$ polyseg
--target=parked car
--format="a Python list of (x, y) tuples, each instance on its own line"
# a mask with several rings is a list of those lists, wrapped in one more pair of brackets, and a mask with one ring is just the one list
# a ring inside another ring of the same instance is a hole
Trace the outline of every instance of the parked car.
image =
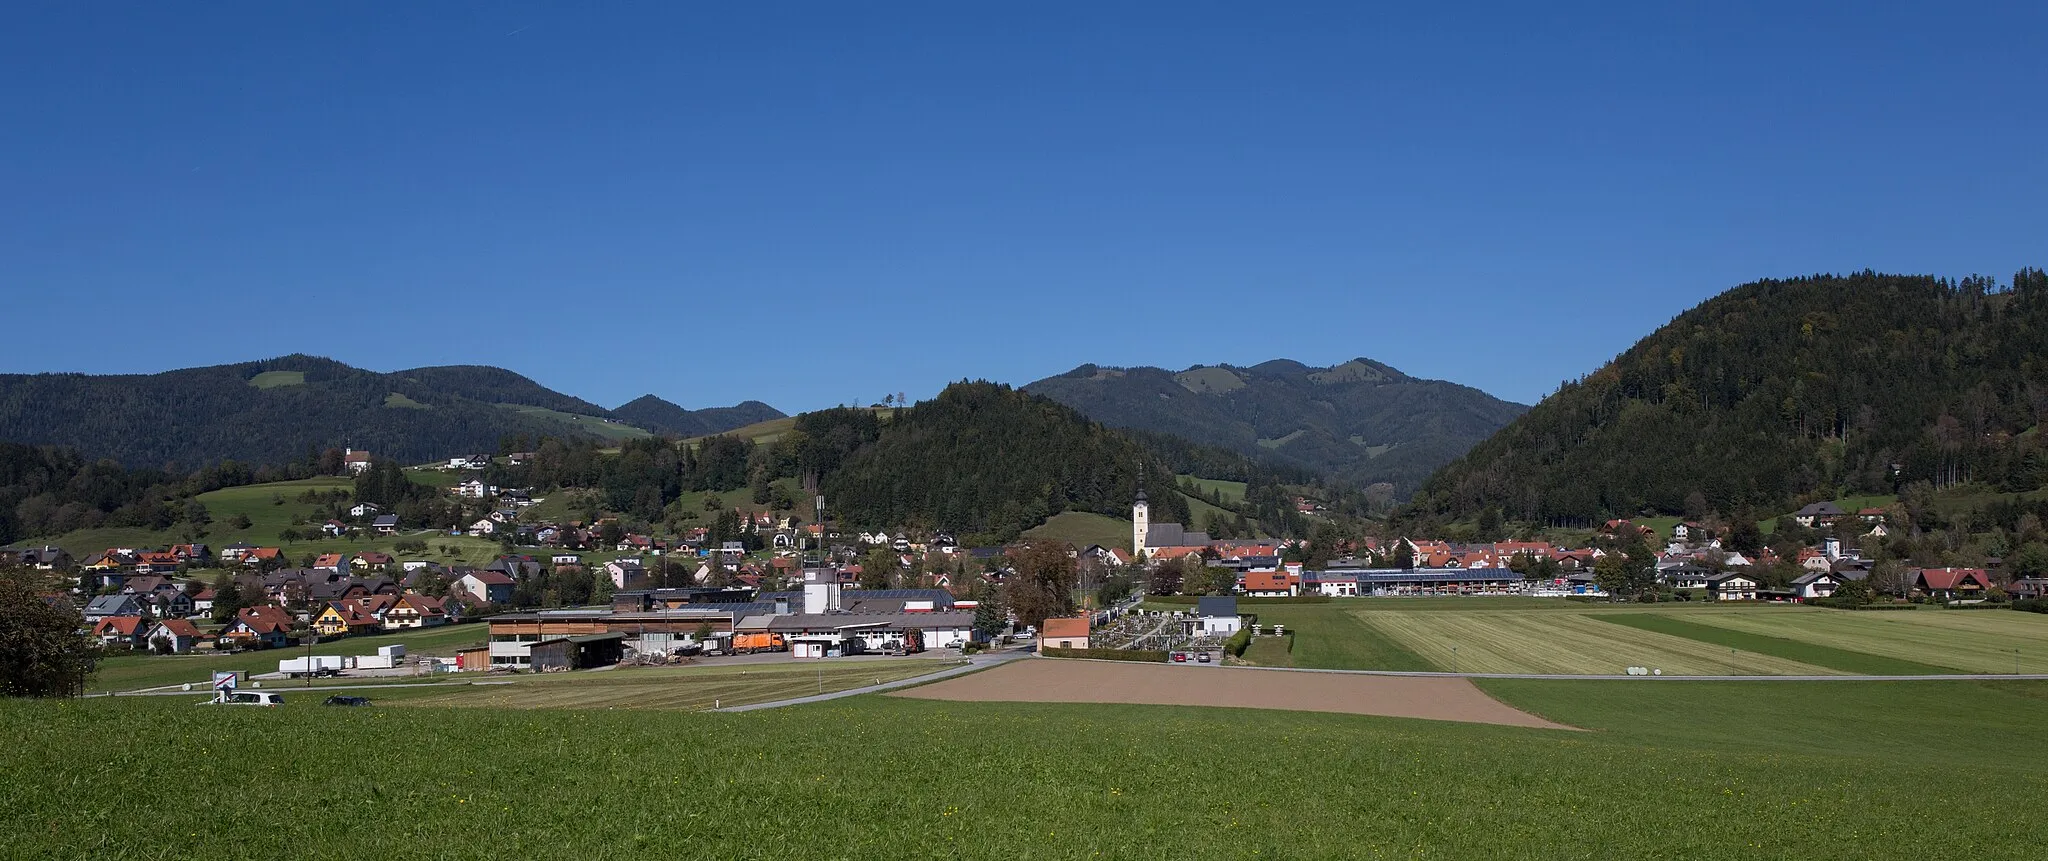
[(1174, 662), (1186, 662), (1188, 659), (1187, 653), (1183, 652), (1174, 652), (1171, 657)]
[(327, 698), (323, 704), (327, 706), (336, 706), (353, 707), (368, 706), (372, 703), (368, 698), (359, 696), (335, 695)]
[(1211, 662), (1211, 654), (1205, 651), (1197, 654), (1197, 658), (1198, 662), (1205, 663)]
[(221, 704), (226, 705), (282, 706), (284, 702), (282, 694), (263, 691), (233, 691), (220, 698), (202, 701), (201, 705)]

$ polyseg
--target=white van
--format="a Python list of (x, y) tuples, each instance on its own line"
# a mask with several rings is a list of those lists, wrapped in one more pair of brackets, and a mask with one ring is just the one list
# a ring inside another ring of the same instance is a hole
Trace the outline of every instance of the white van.
[(264, 706), (280, 706), (285, 702), (281, 693), (262, 691), (232, 691), (222, 697), (200, 703), (201, 705), (214, 704)]

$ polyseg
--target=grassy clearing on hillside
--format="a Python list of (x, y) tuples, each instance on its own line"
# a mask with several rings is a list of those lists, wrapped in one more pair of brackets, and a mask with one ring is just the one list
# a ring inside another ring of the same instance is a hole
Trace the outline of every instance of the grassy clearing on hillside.
[(1956, 674), (1956, 669), (1792, 640), (1780, 637), (1766, 636), (1720, 627), (1699, 624), (1672, 616), (1641, 613), (1609, 613), (1591, 617), (1610, 623), (1686, 638), (1729, 648), (1758, 653), (1861, 675)]
[[(708, 858), (1676, 858), (1701, 859), (2036, 858), (2038, 829), (2027, 816), (1977, 815), (1989, 799), (2028, 799), (2048, 791), (2048, 775), (1995, 740), (2048, 720), (2048, 688), (1947, 683), (1685, 684), (1610, 682), (1486, 682), (1496, 695), (1595, 731), (1582, 733), (1331, 714), (1137, 706), (933, 702), (877, 696), (747, 714), (588, 710), (223, 708), (158, 698), (0, 703), (0, 732), (16, 740), (0, 818), (12, 857), (402, 858), (637, 858), (675, 854)], [(198, 814), (188, 792), (137, 792), (134, 781), (96, 778), (162, 772), (160, 749), (106, 740), (133, 738), (139, 727), (185, 745), (174, 770), (182, 787), (271, 786), (258, 803)], [(1190, 763), (1228, 761), (1233, 792), (1190, 784)]]
[(564, 412), (528, 405), (500, 403), (499, 407), (530, 417), (543, 419), (596, 436), (606, 440), (617, 441), (650, 437), (651, 433), (641, 428), (592, 416)]
[(2013, 673), (2016, 659), (2022, 673), (2048, 673), (2048, 616), (2004, 610), (1926, 610), (1915, 612), (1867, 612), (1814, 610), (1779, 614), (1718, 614), (1689, 617), (1702, 624), (1891, 658), (1947, 666), (1974, 673)]
[(1586, 615), (1561, 613), (1473, 612), (1409, 613), (1359, 610), (1353, 612), (1363, 623), (1440, 668), (1466, 672), (1569, 674), (1621, 674), (1630, 666), (1642, 666), (1682, 675), (1831, 674), (1833, 670), (1768, 655), (1732, 650), (1676, 636), (1607, 624)]
[[(279, 660), (306, 657), (307, 649), (300, 647), (245, 652), (233, 655), (211, 654), (162, 656), (133, 654), (112, 656), (102, 661), (87, 685), (90, 691), (128, 691), (186, 683), (207, 684), (213, 671), (242, 671), (252, 674), (276, 672)], [(324, 640), (312, 648), (313, 655), (375, 655), (379, 646), (405, 644), (409, 656), (431, 655), (448, 657), (460, 648), (483, 644), (489, 635), (486, 624), (472, 623), (418, 630)]]
[[(772, 442), (793, 430), (796, 422), (795, 415), (756, 423), (725, 431), (718, 435), (728, 436), (751, 440), (757, 444), (764, 444)], [(896, 408), (880, 407), (869, 407), (870, 411), (874, 413), (884, 422), (892, 420), (896, 412)], [(687, 444), (694, 445), (706, 437), (694, 437), (683, 440)]]
[(383, 404), (385, 408), (432, 410), (431, 405), (417, 401), (401, 393), (394, 392), (387, 394)]
[[(484, 564), (503, 552), (500, 544), (490, 540), (414, 529), (394, 536), (362, 535), (349, 538), (330, 538), (318, 533), (314, 505), (298, 502), (296, 497), (308, 490), (352, 489), (351, 478), (322, 477), (221, 489), (195, 497), (208, 508), (212, 523), (198, 540), (217, 548), (236, 543), (280, 547), (295, 564), (305, 556), (336, 552), (357, 553), (365, 551), (391, 552), (400, 540), (423, 540), (430, 549), (422, 557), (453, 564)], [(186, 539), (182, 530), (152, 530), (136, 528), (104, 528), (74, 531), (50, 540), (80, 558), (113, 547), (141, 548), (183, 543)], [(291, 542), (281, 541), (280, 533), (287, 528), (319, 537)], [(231, 529), (228, 524), (237, 514), (248, 516), (252, 525), (247, 529)], [(431, 472), (407, 471), (416, 479)], [(294, 520), (315, 521), (293, 525)]]
[(1024, 538), (1067, 542), (1081, 548), (1096, 544), (1112, 549), (1131, 550), (1132, 521), (1086, 512), (1068, 511), (1055, 515), (1042, 524), (1023, 533)]
[(624, 668), (595, 673), (545, 674), (518, 677), (512, 684), (455, 688), (436, 688), (405, 692), (404, 705), (529, 709), (546, 708), (661, 709), (698, 710), (830, 693), (924, 675), (954, 666), (953, 662), (927, 659), (788, 664), (753, 664), (720, 667)]
[(1225, 504), (1242, 503), (1246, 490), (1246, 482), (1202, 478), (1191, 475), (1178, 475), (1178, 480), (1194, 482), (1204, 495), (1214, 490)]
[(267, 389), (291, 386), (303, 385), (305, 381), (305, 374), (301, 371), (280, 371), (263, 371), (250, 378), (247, 384), (258, 389)]

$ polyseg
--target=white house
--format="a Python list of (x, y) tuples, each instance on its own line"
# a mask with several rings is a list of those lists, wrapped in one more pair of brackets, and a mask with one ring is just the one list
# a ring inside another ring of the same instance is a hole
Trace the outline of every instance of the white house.
[(349, 512), (352, 517), (360, 518), (381, 512), (381, 508), (375, 504), (366, 502), (360, 503), (350, 508)]
[(1707, 588), (1712, 599), (1718, 601), (1754, 601), (1758, 599), (1759, 581), (1749, 575), (1731, 571), (1708, 577)]
[(1359, 584), (1357, 575), (1322, 572), (1317, 575), (1316, 593), (1331, 597), (1357, 597), (1359, 593)]
[(471, 536), (485, 536), (494, 534), (497, 530), (499, 524), (487, 517), (478, 520), (469, 527), (468, 532)]
[(1205, 596), (1198, 600), (1194, 623), (1190, 626), (1197, 633), (1227, 637), (1238, 632), (1242, 626), (1242, 617), (1238, 614), (1236, 598), (1231, 596)]

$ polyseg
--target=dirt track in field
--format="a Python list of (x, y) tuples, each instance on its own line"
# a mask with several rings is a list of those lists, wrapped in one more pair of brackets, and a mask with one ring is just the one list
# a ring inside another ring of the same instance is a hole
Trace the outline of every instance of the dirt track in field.
[(1558, 729), (1574, 729), (1504, 705), (1463, 678), (1408, 677), (1290, 672), (1037, 658), (1015, 661), (995, 668), (888, 695), (938, 700), (1156, 704), (1334, 712)]

